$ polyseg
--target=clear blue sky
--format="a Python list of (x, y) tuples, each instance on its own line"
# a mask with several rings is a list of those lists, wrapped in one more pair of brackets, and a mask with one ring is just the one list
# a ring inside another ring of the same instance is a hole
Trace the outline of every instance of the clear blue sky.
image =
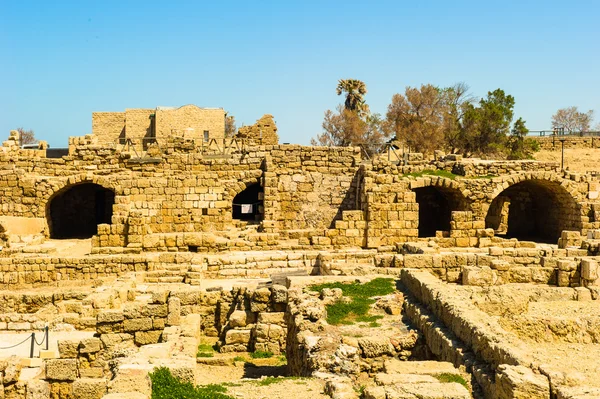
[(208, 107), (222, 107), (237, 118), (238, 125), (252, 123), (266, 113), (274, 114), (282, 141), (305, 144), (320, 131), (324, 110), (333, 109), (343, 100), (334, 93), (338, 78), (357, 78), (367, 83), (367, 99), (372, 111), (384, 114), (393, 94), (425, 82), (445, 87), (461, 80), (470, 85), (473, 93), (480, 97), (499, 87), (516, 98), (515, 117), (522, 116), (530, 129), (549, 128), (551, 115), (559, 108), (574, 105), (600, 113), (600, 2), (594, 1), (393, 1), (185, 1), (23, 1), (0, 0), (0, 141), (7, 137), (10, 130), (22, 125), (55, 147), (67, 146), (67, 137), (91, 133), (91, 112), (192, 104)]

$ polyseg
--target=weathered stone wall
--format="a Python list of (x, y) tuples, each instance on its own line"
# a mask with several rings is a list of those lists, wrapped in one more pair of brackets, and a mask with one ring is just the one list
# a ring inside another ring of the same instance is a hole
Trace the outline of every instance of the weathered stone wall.
[(171, 136), (173, 131), (186, 138), (204, 139), (204, 131), (209, 131), (209, 139), (221, 139), (224, 137), (225, 125), (225, 111), (221, 108), (201, 108), (194, 105), (186, 105), (176, 109), (157, 108), (155, 112), (156, 114), (156, 137), (160, 139), (165, 139)]
[(99, 142), (105, 144), (113, 144), (117, 142), (120, 137), (125, 135), (125, 126), (126, 112), (92, 112), (92, 133), (97, 137)]
[(277, 145), (279, 141), (276, 125), (272, 115), (265, 114), (253, 125), (240, 127), (235, 137), (264, 145)]
[(555, 151), (560, 151), (562, 146), (560, 138), (564, 138), (564, 149), (595, 148), (600, 148), (600, 136), (588, 136), (584, 137), (568, 136), (564, 137), (558, 136), (549, 136), (545, 137), (530, 137), (539, 143), (542, 150)]

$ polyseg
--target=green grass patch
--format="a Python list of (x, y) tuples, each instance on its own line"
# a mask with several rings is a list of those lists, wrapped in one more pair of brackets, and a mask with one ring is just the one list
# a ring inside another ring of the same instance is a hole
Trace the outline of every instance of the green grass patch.
[(246, 357), (242, 356), (235, 356), (233, 360), (236, 362), (246, 362), (249, 360)]
[(439, 381), (443, 383), (455, 382), (460, 384), (464, 386), (465, 388), (469, 390), (469, 386), (467, 382), (461, 375), (449, 373), (443, 373), (435, 376), (438, 380)]
[(374, 322), (383, 316), (368, 316), (367, 314), (371, 305), (375, 302), (371, 297), (391, 294), (395, 290), (392, 279), (386, 278), (376, 278), (364, 284), (356, 283), (344, 283), (338, 282), (315, 285), (309, 287), (310, 290), (319, 292), (326, 288), (338, 288), (342, 290), (343, 294), (352, 300), (349, 302), (340, 301), (326, 306), (328, 323), (333, 325), (350, 324), (359, 321), (378, 324)]
[(152, 394), (151, 399), (235, 399), (225, 393), (228, 389), (221, 385), (214, 384), (198, 387), (188, 382), (183, 382), (173, 376), (168, 368), (163, 367), (155, 369), (150, 375), (152, 384)]
[(214, 357), (215, 347), (214, 345), (210, 345), (205, 343), (201, 343), (198, 347), (197, 353), (197, 357), (204, 357), (202, 358)]
[(456, 179), (459, 175), (454, 174), (445, 170), (433, 170), (427, 169), (422, 171), (403, 174), (403, 177), (414, 177), (431, 176), (435, 176), (447, 178), (452, 180)]
[(290, 377), (273, 377), (269, 376), (269, 377), (264, 378), (257, 381), (256, 383), (261, 386), (266, 386), (281, 382), (288, 380), (297, 380), (296, 384), (297, 383), (306, 383), (303, 381), (301, 381), (305, 378), (301, 377), (292, 376)]
[(253, 359), (259, 359), (270, 358), (274, 356), (273, 352), (267, 351), (256, 351), (250, 353), (250, 357)]

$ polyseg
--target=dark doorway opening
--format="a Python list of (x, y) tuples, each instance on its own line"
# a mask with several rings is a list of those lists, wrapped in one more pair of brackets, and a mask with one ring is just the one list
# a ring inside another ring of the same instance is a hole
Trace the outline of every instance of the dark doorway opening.
[(233, 200), (232, 213), (233, 219), (248, 221), (258, 221), (262, 220), (263, 210), (263, 189), (258, 182), (249, 186), (244, 190), (235, 196)]
[(94, 183), (84, 183), (69, 187), (56, 194), (49, 203), (47, 212), (51, 238), (56, 239), (83, 238), (89, 238), (96, 234), (98, 224), (111, 224), (115, 196), (114, 192)]
[(418, 237), (435, 237), (437, 231), (450, 231), (451, 211), (463, 211), (468, 209), (467, 201), (457, 190), (432, 186), (428, 186), (414, 189), (416, 196), (416, 200), (419, 205), (419, 218)]
[(577, 231), (582, 229), (580, 208), (568, 191), (557, 182), (538, 180), (530, 180), (515, 184), (501, 192), (491, 203), (486, 218), (486, 228), (494, 228), (498, 236), (545, 243), (557, 243), (559, 236), (563, 230), (572, 230)]

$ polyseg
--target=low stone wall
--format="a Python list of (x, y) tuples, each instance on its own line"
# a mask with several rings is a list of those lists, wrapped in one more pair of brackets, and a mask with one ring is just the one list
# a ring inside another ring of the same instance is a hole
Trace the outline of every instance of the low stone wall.
[(218, 312), (220, 327), (220, 337), (219, 346), (221, 352), (241, 352), (266, 351), (278, 354), (285, 352), (287, 329), (284, 317), (288, 299), (288, 291), (286, 287), (281, 285), (273, 285), (252, 290), (241, 288), (223, 294), (218, 304)]
[(470, 300), (467, 292), (456, 292), (429, 273), (404, 270), (401, 276), (402, 283), (410, 295), (407, 299), (406, 313), (408, 318), (423, 332), (432, 351), (442, 360), (452, 362), (456, 367), (465, 366), (474, 378), (485, 397), (500, 398), (526, 397), (535, 398), (550, 398), (550, 381), (547, 377), (532, 370), (537, 368), (526, 347), (520, 342), (516, 342), (487, 314), (478, 309)]
[(545, 136), (547, 137), (532, 136), (530, 138), (538, 142), (541, 150), (560, 151), (562, 146), (560, 138), (564, 138), (564, 149), (577, 149), (600, 148), (600, 136), (588, 136), (584, 137), (568, 136), (560, 137), (562, 136)]

